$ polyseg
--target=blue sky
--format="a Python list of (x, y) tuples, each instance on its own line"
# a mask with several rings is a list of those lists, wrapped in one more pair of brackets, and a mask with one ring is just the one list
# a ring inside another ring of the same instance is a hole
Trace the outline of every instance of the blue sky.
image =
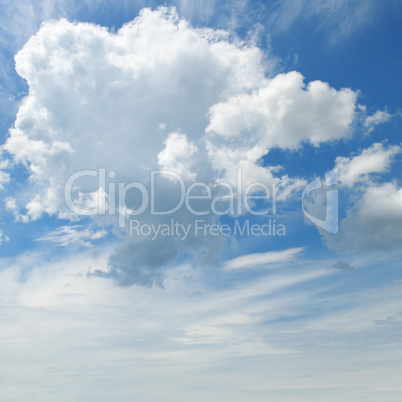
[(143, 400), (240, 401), (400, 401), (402, 304), (401, 300), (402, 184), (400, 45), (402, 7), (398, 1), (196, 1), (105, 1), (23, 0), (1, 1), (0, 18), (0, 300), (0, 400), (121, 401)]

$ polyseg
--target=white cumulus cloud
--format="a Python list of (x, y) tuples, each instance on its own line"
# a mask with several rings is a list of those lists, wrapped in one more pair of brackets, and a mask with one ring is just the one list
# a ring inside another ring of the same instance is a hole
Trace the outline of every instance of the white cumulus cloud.
[(344, 249), (370, 250), (374, 249), (391, 250), (400, 247), (402, 240), (402, 189), (395, 183), (383, 183), (381, 184), (372, 184), (366, 187), (362, 195), (360, 195), (355, 205), (348, 210), (346, 216), (340, 223), (340, 228), (337, 236), (326, 236), (329, 247)]
[(352, 157), (338, 157), (336, 160), (336, 166), (339, 170), (339, 177), (341, 182), (346, 186), (351, 187), (357, 183), (368, 179), (370, 174), (387, 172), (390, 167), (395, 155), (402, 152), (402, 148), (399, 146), (392, 146), (386, 147), (381, 143), (374, 143), (372, 146), (366, 149), (362, 150), (359, 154)]
[[(318, 147), (321, 143), (342, 139), (350, 134), (355, 111), (356, 93), (349, 89), (335, 90), (326, 83), (319, 81), (311, 82), (306, 86), (302, 75), (296, 71), (285, 74), (281, 74), (272, 79), (266, 79), (257, 90), (250, 94), (242, 94), (234, 96), (225, 101), (212, 106), (210, 110), (210, 120), (207, 130), (211, 137), (208, 147), (209, 155), (216, 167), (225, 172), (225, 178), (229, 181), (234, 166), (242, 166), (254, 180), (264, 178), (269, 181), (271, 175), (269, 170), (261, 168), (258, 164), (259, 159), (266, 154), (268, 150), (274, 147), (285, 149), (295, 150), (301, 147), (303, 143), (310, 143)], [(223, 154), (229, 155), (223, 159)]]
[[(143, 10), (138, 18), (123, 26), (115, 35), (96, 25), (80, 23), (71, 23), (64, 20), (46, 23), (16, 56), (16, 71), (29, 82), (30, 94), (24, 100), (5, 146), (16, 162), (23, 162), (29, 169), (33, 183), (32, 198), (39, 197), (42, 212), (64, 216), (68, 214), (63, 198), (63, 186), (69, 176), (80, 170), (106, 168), (116, 171), (120, 180), (147, 180), (150, 168), (158, 168), (158, 154), (162, 164), (180, 168), (171, 164), (173, 138), (164, 138), (155, 122), (167, 121), (171, 131), (181, 130), (186, 133), (190, 145), (202, 139), (207, 121), (205, 116), (209, 107), (223, 98), (256, 88), (264, 77), (265, 72), (260, 48), (232, 43), (227, 40), (227, 33), (208, 29), (194, 29), (184, 20), (180, 20), (174, 9), (161, 8), (156, 11)], [(93, 192), (97, 186), (82, 182), (82, 191)]]
[(194, 160), (194, 156), (198, 150), (197, 146), (193, 143), (188, 141), (186, 135), (177, 133), (171, 133), (165, 142), (165, 149), (158, 154), (158, 162), (162, 170), (167, 170), (175, 172), (183, 178), (188, 180), (195, 179), (196, 175), (191, 171)]
[(383, 111), (377, 110), (374, 114), (366, 117), (364, 121), (364, 126), (368, 129), (368, 133), (372, 132), (377, 125), (388, 122), (393, 116), (386, 111)]

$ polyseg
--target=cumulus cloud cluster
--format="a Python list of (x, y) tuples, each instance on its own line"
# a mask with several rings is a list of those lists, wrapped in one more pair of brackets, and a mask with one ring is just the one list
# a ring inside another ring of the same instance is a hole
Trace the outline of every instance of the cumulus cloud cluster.
[(16, 57), (16, 70), (29, 83), (30, 93), (21, 106), (15, 123), (4, 149), (29, 168), (32, 181), (42, 184), (47, 191), (38, 192), (43, 211), (52, 214), (64, 212), (58, 186), (77, 170), (103, 167), (114, 169), (122, 179), (147, 177), (150, 169), (160, 166), (187, 173), (186, 164), (198, 150), (208, 149), (208, 158), (202, 158), (202, 164), (221, 165), (222, 157), (211, 150), (221, 145), (223, 137), (236, 155), (234, 163), (238, 164), (250, 162), (258, 167), (257, 161), (273, 147), (296, 148), (305, 140), (315, 144), (344, 137), (348, 134), (353, 117), (356, 94), (349, 90), (336, 91), (320, 81), (312, 82), (305, 89), (302, 76), (294, 71), (268, 80), (262, 58), (262, 51), (257, 47), (236, 41), (229, 41), (227, 32), (208, 29), (194, 29), (185, 21), (179, 19), (174, 9), (161, 8), (156, 11), (143, 10), (138, 18), (122, 27), (115, 35), (96, 25), (70, 23), (65, 20), (45, 24)]
[(402, 148), (398, 146), (388, 146), (382, 143), (374, 143), (369, 147), (349, 157), (337, 157), (335, 166), (339, 169), (339, 178), (342, 190), (349, 194), (352, 200), (352, 204), (346, 211), (346, 216), (340, 223), (340, 230), (337, 236), (326, 236), (327, 241), (330, 246), (335, 248), (364, 250), (371, 249), (393, 249), (400, 246), (402, 239), (401, 227), (402, 223), (402, 189), (396, 181), (385, 181), (381, 176), (389, 172), (397, 155), (402, 154)]
[(370, 250), (377, 249), (392, 249), (399, 248), (402, 240), (402, 234), (401, 230), (402, 222), (402, 189), (396, 183), (391, 182), (387, 183), (373, 183), (364, 188), (358, 199), (353, 206), (348, 209), (346, 217), (340, 222), (340, 236), (334, 237), (327, 237), (328, 243), (331, 247), (345, 249)]
[[(306, 85), (301, 73), (293, 72), (271, 77), (262, 51), (253, 43), (247, 43), (221, 30), (193, 28), (171, 8), (162, 7), (154, 11), (145, 8), (137, 18), (114, 33), (94, 24), (74, 23), (62, 20), (45, 23), (16, 56), (16, 70), (29, 84), (29, 94), (23, 101), (4, 148), (16, 163), (24, 164), (30, 173), (29, 184), (23, 197), (18, 195), (7, 200), (7, 206), (18, 219), (25, 221), (39, 219), (44, 213), (74, 220), (78, 218), (65, 206), (64, 185), (70, 176), (81, 170), (105, 168), (116, 173), (115, 182), (127, 183), (133, 181), (148, 184), (151, 169), (173, 170), (188, 182), (198, 179), (211, 184), (224, 180), (236, 186), (235, 174), (240, 166), (245, 185), (257, 181), (269, 184), (284, 177), (291, 185), (278, 197), (284, 201), (306, 182), (298, 177), (278, 176), (279, 166), (261, 166), (260, 159), (274, 147), (292, 151), (307, 143), (316, 145), (349, 137), (355, 113), (356, 93), (349, 89), (337, 90), (318, 80)], [(138, 248), (139, 239), (129, 239), (125, 248), (130, 257), (111, 262), (111, 266), (127, 271), (140, 260), (150, 267), (163, 264), (162, 258), (156, 258), (157, 263), (147, 263), (157, 255), (175, 257), (180, 247), (174, 239), (166, 239), (161, 245), (144, 240)], [(83, 205), (92, 205), (101, 193), (109, 205), (114, 202), (106, 194), (108, 188), (100, 188), (95, 178), (77, 180), (72, 195)], [(168, 205), (172, 183), (165, 179), (163, 201)], [(202, 241), (189, 238), (186, 244), (189, 248), (205, 247)], [(96, 223), (116, 225), (118, 218), (98, 218)], [(187, 213), (179, 210), (180, 218), (186, 221), (195, 219)], [(141, 219), (157, 219), (146, 213)], [(207, 215), (206, 220), (214, 221), (215, 217)]]

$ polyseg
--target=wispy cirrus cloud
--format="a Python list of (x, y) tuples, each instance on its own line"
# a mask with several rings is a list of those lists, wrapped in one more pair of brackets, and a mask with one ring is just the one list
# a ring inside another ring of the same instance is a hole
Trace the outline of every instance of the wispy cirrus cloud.
[(45, 241), (55, 243), (60, 246), (64, 247), (73, 244), (77, 244), (86, 247), (92, 247), (92, 240), (99, 240), (107, 235), (107, 230), (94, 230), (91, 228), (84, 228), (80, 225), (74, 225), (72, 226), (63, 226), (48, 234), (42, 237), (37, 239), (37, 241)]
[[(107, 270), (107, 253), (84, 252), (66, 259), (46, 261), (45, 255), (22, 255), (12, 260), (0, 260), (0, 290), (2, 307), (1, 324), (8, 323), (0, 335), (0, 346), (3, 366), (11, 365), (18, 358), (20, 371), (7, 370), (8, 384), (19, 384), (17, 391), (5, 384), (3, 392), (21, 395), (28, 386), (35, 396), (47, 383), (50, 370), (58, 386), (52, 392), (62, 402), (84, 393), (86, 399), (96, 400), (112, 393), (121, 400), (130, 399), (133, 388), (117, 386), (134, 380), (125, 372), (138, 371), (136, 387), (137, 396), (151, 395), (156, 399), (174, 391), (179, 401), (196, 400), (199, 395), (198, 385), (204, 389), (202, 398), (222, 392), (239, 402), (245, 396), (252, 399), (255, 391), (268, 397), (275, 390), (274, 401), (278, 392), (288, 394), (297, 385), (297, 400), (311, 401), (311, 392), (325, 400), (330, 382), (332, 392), (341, 397), (354, 394), (370, 396), (376, 389), (376, 397), (388, 394), (376, 388), (385, 383), (379, 373), (388, 373), (385, 387), (395, 389), (399, 378), (395, 370), (387, 372), (387, 366), (395, 359), (395, 338), (386, 333), (391, 325), (397, 332), (401, 309), (400, 284), (381, 284), (377, 290), (366, 283), (364, 293), (361, 289), (335, 294), (332, 290), (352, 274), (326, 268), (328, 260), (290, 262), (282, 271), (267, 271), (258, 278), (251, 277), (233, 282), (234, 275), (224, 273), (225, 286), (206, 284), (203, 272), (188, 265), (176, 266), (165, 272), (164, 288), (121, 288), (99, 277), (87, 276), (88, 272), (98, 269)], [(40, 347), (41, 352), (35, 359), (35, 381), (21, 376), (21, 372), (28, 372), (32, 366), (32, 351)], [(164, 372), (161, 388), (154, 390), (154, 375)], [(265, 375), (261, 376), (261, 365), (267, 369), (274, 364), (275, 369), (268, 381)], [(79, 382), (70, 380), (66, 373), (86, 379), (84, 389)], [(240, 384), (234, 389), (227, 389), (227, 381), (237, 378)], [(366, 354), (382, 363), (367, 367)], [(363, 269), (353, 271), (355, 281), (367, 274)], [(345, 367), (354, 362), (353, 374), (343, 375)], [(183, 392), (183, 381), (192, 385), (191, 391)], [(200, 370), (209, 373), (198, 383)], [(58, 350), (58, 364), (51, 358)], [(105, 369), (108, 373), (108, 383), (104, 385)], [(86, 389), (94, 385), (89, 398)], [(34, 268), (27, 272), (26, 268), (33, 264)], [(380, 341), (382, 345), (379, 351), (376, 347)], [(394, 352), (384, 355), (385, 349)], [(320, 366), (320, 377), (315, 375)], [(322, 353), (327, 356), (323, 364)]]
[(327, 36), (332, 44), (342, 42), (355, 33), (374, 22), (377, 17), (386, 9), (393, 9), (399, 6), (398, 2), (392, 0), (386, 3), (380, 3), (373, 0), (369, 0), (362, 2), (358, 2), (351, 0), (341, 0), (337, 1), (327, 0), (288, 0), (281, 2), (274, 2), (269, 8), (270, 12), (268, 17), (269, 25), (275, 32), (283, 32), (291, 30), (296, 23), (303, 22), (307, 24), (314, 20), (316, 32), (324, 32)]
[(304, 247), (300, 247), (279, 251), (271, 251), (264, 253), (258, 253), (250, 254), (238, 257), (228, 261), (224, 265), (225, 269), (233, 271), (239, 270), (260, 268), (275, 263), (279, 263), (293, 260), (294, 259), (301, 255), (301, 254), (305, 249)]

